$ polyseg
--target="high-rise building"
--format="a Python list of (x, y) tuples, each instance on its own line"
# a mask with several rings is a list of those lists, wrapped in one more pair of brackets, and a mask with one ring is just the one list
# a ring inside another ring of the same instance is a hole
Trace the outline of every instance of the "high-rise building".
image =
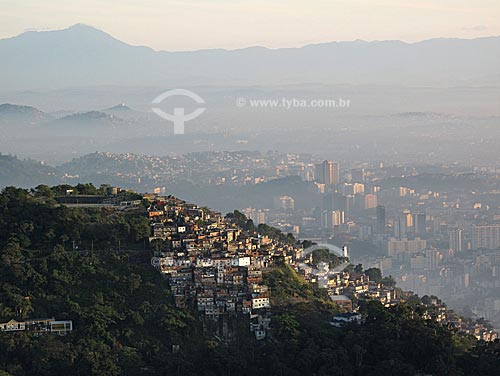
[(394, 221), (394, 225), (393, 229), (394, 235), (395, 238), (400, 239), (406, 236), (407, 234), (406, 217), (404, 218), (399, 218)]
[(365, 209), (371, 209), (376, 208), (378, 204), (377, 201), (377, 195), (373, 194), (366, 194), (364, 198), (364, 205)]
[(341, 187), (342, 190), (345, 195), (351, 194), (361, 194), (365, 193), (365, 185), (361, 183), (344, 183)]
[(328, 185), (334, 185), (339, 184), (340, 180), (340, 174), (339, 163), (326, 160), (323, 162), (315, 166), (315, 180), (320, 183)]
[(332, 166), (332, 178), (331, 176), (332, 184), (334, 184), (335, 185), (340, 184), (340, 166), (338, 162), (334, 162)]
[(337, 226), (345, 223), (345, 215), (344, 211), (338, 210), (335, 211), (334, 221), (334, 225)]
[(404, 219), (405, 217), (406, 222), (406, 226), (407, 230), (408, 230), (412, 229), (414, 225), (413, 222), (413, 217), (410, 211), (409, 210), (405, 210), (403, 214)]
[(481, 249), (487, 249), (492, 250), (500, 248), (500, 225), (486, 225), (484, 226), (472, 226), (472, 247), (474, 250)]
[(423, 269), (436, 270), (439, 265), (441, 260), (440, 257), (440, 253), (435, 249), (426, 249), (425, 251), (412, 254), (410, 261), (410, 268), (415, 270), (416, 269)]
[(321, 227), (327, 229), (332, 229), (336, 226), (338, 226), (345, 223), (345, 219), (344, 212), (339, 210), (335, 211), (327, 210), (323, 210), (321, 213)]
[(375, 233), (380, 234), (384, 234), (386, 231), (386, 214), (385, 207), (379, 204), (376, 208), (376, 220)]
[(335, 211), (327, 210), (323, 210), (321, 213), (321, 227), (324, 229), (332, 229), (334, 228), (335, 216)]
[(432, 270), (433, 270), (437, 269), (441, 261), (441, 257), (440, 252), (439, 252), (435, 249), (426, 249), (425, 253), (427, 260), (427, 267)]
[(254, 208), (246, 208), (241, 211), (248, 217), (248, 218), (252, 220), (255, 225), (261, 224), (265, 224), (266, 222), (266, 213), (265, 211), (260, 209), (258, 210)]
[(265, 224), (266, 222), (266, 214), (264, 211), (260, 210), (259, 209), (255, 215), (255, 218), (254, 223), (258, 225), (259, 224)]
[(401, 222), (399, 218), (398, 218), (394, 220), (393, 225), (393, 234), (394, 238), (398, 238), (397, 239), (401, 238), (401, 232), (402, 234), (401, 227)]
[(462, 233), (462, 229), (459, 228), (449, 229), (449, 248), (456, 252), (462, 252), (463, 248)]
[(412, 240), (404, 239), (399, 240), (395, 239), (390, 239), (388, 243), (388, 256), (394, 256), (403, 253), (411, 253), (423, 251), (426, 247), (426, 240), (423, 240), (418, 237)]
[(426, 233), (426, 225), (427, 227), (426, 220), (426, 214), (424, 213), (415, 213), (413, 217), (414, 233), (417, 235), (422, 235)]
[(353, 194), (358, 194), (363, 193), (365, 192), (365, 188), (364, 184), (360, 183), (354, 183), (353, 186)]
[(313, 181), (314, 179), (314, 165), (306, 165), (305, 167), (304, 165), (298, 173), (302, 180), (307, 181)]
[(332, 162), (327, 160), (326, 160), (320, 164), (316, 165), (315, 172), (315, 178), (317, 182), (328, 185), (331, 185), (330, 181), (332, 166)]

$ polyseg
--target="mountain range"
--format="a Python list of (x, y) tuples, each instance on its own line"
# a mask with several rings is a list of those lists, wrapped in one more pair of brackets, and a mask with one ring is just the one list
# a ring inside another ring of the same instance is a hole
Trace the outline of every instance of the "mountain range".
[[(45, 131), (56, 128), (62, 128), (60, 129), (75, 127), (80, 128), (84, 131), (89, 129), (89, 127), (103, 127), (107, 125), (118, 125), (126, 121), (116, 115), (118, 106), (108, 109), (65, 113), (61, 114), (57, 113), (47, 113), (34, 107), (6, 103), (0, 105), (0, 125), (5, 129), (14, 129), (21, 126), (25, 129), (37, 130), (43, 130)], [(122, 110), (124, 116), (128, 113), (139, 113), (132, 110), (125, 106)]]
[(299, 48), (272, 49), (257, 47), (234, 50), (213, 49), (188, 52), (176, 52), (156, 51), (147, 47), (130, 45), (90, 26), (79, 24), (63, 30), (35, 32), (29, 31), (15, 37), (0, 40), (0, 80), (3, 90), (28, 90), (42, 88), (85, 87), (96, 85), (149, 86), (153, 85), (174, 86), (202, 85), (209, 84), (220, 85), (289, 84), (307, 82), (317, 82), (331, 84), (364, 84), (454, 86), (500, 85), (500, 37), (488, 37), (468, 40), (440, 38), (414, 43), (406, 43), (399, 41), (368, 41), (337, 42), (309, 45)]
[(0, 105), (0, 124), (12, 122), (33, 123), (37, 123), (47, 121), (51, 118), (49, 115), (38, 109), (30, 106), (15, 105), (13, 104), (5, 103)]

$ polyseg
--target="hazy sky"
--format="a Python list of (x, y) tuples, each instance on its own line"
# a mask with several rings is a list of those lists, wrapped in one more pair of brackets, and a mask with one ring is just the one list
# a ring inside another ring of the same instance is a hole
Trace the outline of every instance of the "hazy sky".
[(8, 37), (33, 29), (61, 29), (76, 23), (85, 23), (103, 30), (122, 40), (135, 45), (146, 45), (158, 50), (189, 50), (205, 48), (235, 48), (259, 45), (270, 47), (287, 47), (327, 41), (363, 39), (368, 40), (399, 39), (406, 41), (415, 41), (437, 37), (457, 37), (470, 38), (482, 36), (500, 35), (500, 0), (294, 0), (257, 0), (251, 1), (231, 0), (108, 0), (0, 0), (0, 38)]

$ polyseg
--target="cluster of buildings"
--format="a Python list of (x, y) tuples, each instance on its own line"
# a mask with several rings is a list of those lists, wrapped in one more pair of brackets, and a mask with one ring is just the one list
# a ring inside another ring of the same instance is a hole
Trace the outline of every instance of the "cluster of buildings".
[(456, 314), (453, 310), (449, 310), (445, 304), (441, 300), (434, 296), (424, 296), (421, 300), (421, 305), (424, 309), (422, 316), (424, 319), (433, 320), (449, 326), (462, 333), (474, 336), (477, 340), (490, 341), (495, 341), (498, 337), (498, 333), (489, 325), (478, 320), (466, 319), (461, 316)]
[(349, 271), (345, 268), (345, 264), (331, 270), (328, 263), (322, 262), (315, 266), (311, 265), (312, 257), (306, 257), (297, 259), (291, 263), (298, 273), (302, 275), (307, 282), (316, 283), (318, 287), (327, 289), (329, 295), (333, 302), (348, 312), (352, 312), (357, 307), (352, 303), (360, 300), (367, 299), (378, 301), (386, 307), (393, 306), (407, 299), (401, 296), (401, 290), (390, 285), (385, 285), (370, 280), (369, 276), (362, 272)]
[[(353, 243), (352, 261), (368, 267), (378, 267), (386, 275), (392, 275), (400, 287), (419, 294), (440, 296), (454, 309), (471, 317), (484, 318), (500, 329), (500, 260), (497, 255), (500, 250), (500, 176), (496, 168), (473, 169), (452, 165), (409, 166), (403, 165), (387, 166), (381, 163), (351, 163), (347, 166), (332, 161), (302, 165), (307, 172), (282, 167), (280, 171), (301, 176), (308, 188), (308, 192), (275, 194), (274, 205), (247, 208), (245, 212), (256, 223), (266, 223), (283, 231), (292, 233), (296, 238), (335, 244)], [(283, 203), (294, 202), (294, 206)]]
[(202, 318), (215, 323), (221, 328), (219, 332), (223, 337), (231, 336), (231, 322), (246, 317), (257, 339), (265, 338), (270, 322), (271, 315), (270, 292), (268, 288), (263, 282), (263, 271), (272, 265), (274, 258), (287, 256), (294, 251), (293, 245), (285, 244), (264, 236), (249, 234), (237, 226), (234, 220), (222, 218), (221, 214), (180, 200), (171, 196), (160, 196), (152, 195), (146, 196), (151, 202), (148, 212), (151, 228), (150, 244), (157, 251), (151, 263), (164, 275), (168, 278), (171, 290), (174, 296), (176, 307), (194, 307)]
[[(168, 280), (177, 307), (194, 309), (207, 326), (216, 330), (217, 335), (227, 339), (231, 338), (236, 323), (244, 321), (258, 340), (267, 336), (271, 321), (271, 291), (263, 282), (263, 273), (272, 268), (277, 258), (286, 262), (308, 281), (326, 289), (332, 301), (339, 306), (344, 313), (334, 316), (331, 325), (342, 326), (351, 322), (361, 322), (361, 317), (357, 310), (357, 302), (366, 299), (380, 301), (386, 308), (412, 298), (413, 293), (406, 293), (392, 284), (372, 281), (367, 273), (346, 270), (342, 264), (340, 268), (331, 269), (326, 261), (313, 266), (311, 254), (304, 256), (305, 251), (300, 245), (283, 243), (271, 238), (244, 231), (238, 224), (239, 219), (230, 216), (223, 218), (220, 213), (180, 200), (172, 196), (158, 196), (153, 194), (144, 196), (151, 202), (148, 211), (151, 228), (150, 244), (156, 251), (152, 263)], [(457, 329), (474, 335), (478, 338), (488, 340), (496, 338), (496, 333), (488, 327), (475, 321), (466, 321), (453, 314), (438, 300), (429, 299), (422, 304), (425, 308), (424, 317), (448, 324), (452, 323)], [(345, 247), (339, 256), (347, 256)]]
[[(319, 265), (317, 269), (310, 267), (304, 267), (300, 263), (297, 269), (310, 283), (317, 283), (319, 287), (326, 288), (332, 301), (342, 309), (342, 313), (334, 315), (330, 324), (334, 326), (339, 327), (352, 323), (362, 324), (363, 320), (362, 316), (357, 309), (357, 303), (362, 300), (378, 301), (386, 307), (394, 306), (401, 302), (413, 300), (417, 297), (411, 292), (406, 292), (392, 285), (386, 285), (370, 280), (369, 276), (364, 273), (343, 270), (338, 272), (328, 273), (325, 265)], [(425, 296), (420, 299), (419, 304), (422, 317), (427, 320), (432, 320), (451, 327), (460, 332), (474, 336), (477, 340), (492, 341), (498, 338), (498, 334), (491, 326), (480, 320), (466, 319), (449, 309), (441, 300), (434, 296)]]
[[(190, 182), (197, 185), (233, 186), (252, 185), (257, 184), (281, 177), (293, 175), (299, 175), (305, 180), (312, 180), (314, 176), (315, 164), (319, 158), (304, 154), (283, 154), (274, 152), (262, 153), (255, 151), (208, 151), (174, 155), (162, 156), (129, 154), (117, 154), (106, 152), (100, 152), (88, 155), (86, 159), (106, 168), (106, 173), (113, 184), (131, 187), (141, 190), (145, 189), (154, 190), (158, 194), (165, 194), (165, 183), (172, 184), (183, 182)], [(82, 175), (92, 175), (96, 172), (94, 168), (89, 169), (90, 162), (82, 165), (75, 164), (75, 169)], [(79, 174), (65, 175), (68, 180), (80, 178)]]

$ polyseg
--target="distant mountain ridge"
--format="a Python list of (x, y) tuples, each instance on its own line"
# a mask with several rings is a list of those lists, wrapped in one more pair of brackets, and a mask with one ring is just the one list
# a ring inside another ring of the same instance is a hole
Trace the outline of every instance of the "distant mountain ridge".
[(147, 47), (129, 45), (95, 28), (79, 24), (63, 30), (24, 33), (16, 37), (0, 40), (0, 80), (4, 90), (19, 90), (41, 88), (82, 87), (92, 85), (163, 85), (168, 86), (212, 84), (281, 84), (307, 82), (318, 82), (334, 84), (385, 84), (447, 86), (468, 85), (500, 85), (500, 37), (490, 37), (467, 40), (439, 38), (410, 44), (399, 41), (381, 41), (369, 42), (361, 41), (324, 43), (295, 48), (270, 49), (259, 47), (231, 50), (216, 49), (187, 52), (174, 52), (156, 51)]
[(50, 116), (44, 112), (34, 107), (28, 106), (18, 105), (7, 103), (3, 103), (5, 104), (0, 104), (0, 123), (7, 123), (11, 121), (18, 122), (25, 122), (36, 123), (48, 120)]
[(0, 104), (0, 114), (16, 115), (21, 114), (40, 114), (40, 115), (44, 114), (44, 113), (36, 108), (30, 106), (16, 105), (8, 103), (3, 103), (5, 104)]
[(40, 162), (32, 160), (21, 160), (14, 156), (8, 155), (4, 155), (0, 153), (0, 187), (17, 185), (15, 186), (32, 187), (39, 184), (56, 184), (61, 182), (59, 173), (55, 168), (44, 165)]
[(123, 103), (120, 104), (116, 105), (109, 108), (103, 110), (103, 112), (112, 111), (129, 111), (132, 109)]
[(86, 112), (81, 112), (65, 116), (56, 120), (55, 122), (86, 122), (101, 121), (122, 122), (123, 120), (113, 115), (104, 112), (98, 111), (90, 111)]
[(77, 112), (58, 117), (48, 114), (34, 107), (5, 103), (0, 105), (0, 123), (11, 124), (15, 125), (20, 124), (26, 125), (28, 123), (43, 125), (53, 125), (72, 124), (77, 125), (111, 123), (109, 124), (123, 123), (125, 120), (115, 115), (116, 112), (133, 112), (135, 111), (124, 105), (115, 106), (107, 110), (100, 111), (94, 110), (83, 112)]

